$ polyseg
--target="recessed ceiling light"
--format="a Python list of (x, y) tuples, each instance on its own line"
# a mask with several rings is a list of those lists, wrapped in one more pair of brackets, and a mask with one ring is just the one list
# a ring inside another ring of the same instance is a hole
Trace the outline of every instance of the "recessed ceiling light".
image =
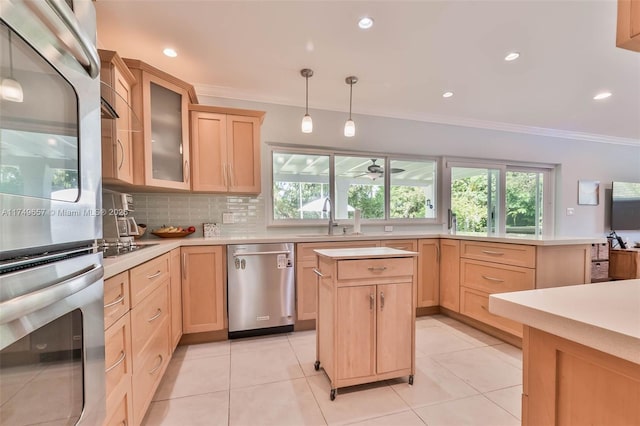
[(177, 57), (177, 53), (174, 49), (170, 48), (165, 48), (163, 51), (163, 53), (167, 56), (172, 58)]
[(358, 25), (361, 29), (368, 29), (372, 27), (374, 23), (374, 22), (373, 18), (368, 17), (364, 17), (359, 20)]
[(520, 55), (520, 53), (516, 52), (511, 52), (507, 54), (504, 59), (506, 61), (512, 61), (518, 59)]
[(612, 96), (612, 93), (607, 91), (596, 94), (593, 98), (595, 100), (602, 100)]
[(442, 95), (443, 98), (448, 98), (452, 97), (454, 93), (449, 91), (445, 92)]

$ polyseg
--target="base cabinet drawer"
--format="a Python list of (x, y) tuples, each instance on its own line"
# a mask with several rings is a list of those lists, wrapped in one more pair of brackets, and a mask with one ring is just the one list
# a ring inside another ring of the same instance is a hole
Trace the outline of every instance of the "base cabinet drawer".
[(105, 330), (110, 327), (113, 323), (130, 310), (129, 275), (126, 271), (104, 281), (104, 323)]
[(462, 241), (461, 244), (460, 257), (467, 258), (524, 267), (533, 268), (536, 266), (536, 250), (534, 246), (530, 246), (517, 244), (495, 243), (490, 242)]
[(156, 331), (150, 338), (148, 344), (135, 362), (132, 383), (134, 424), (140, 424), (153, 397), (155, 391), (166, 369), (169, 362), (169, 321), (166, 317)]
[(466, 259), (461, 259), (460, 264), (460, 285), (490, 293), (506, 292), (535, 289), (535, 270), (528, 268), (479, 261)]
[(394, 277), (410, 276), (413, 270), (414, 258), (385, 258), (383, 259), (342, 260), (338, 261), (337, 272), (338, 276), (338, 280), (377, 279)]
[(133, 425), (132, 401), (131, 384), (131, 378), (127, 377), (126, 386), (121, 386), (113, 392), (111, 396), (107, 397), (106, 404), (107, 414), (104, 426), (124, 426)]
[(490, 294), (465, 287), (460, 287), (460, 313), (494, 327), (522, 338), (523, 332), (522, 324), (503, 317), (498, 316), (490, 313), (488, 309), (489, 305), (489, 295)]
[(133, 359), (131, 351), (131, 342), (130, 319), (129, 312), (108, 329), (105, 333), (105, 370), (106, 394), (107, 399), (123, 380), (130, 383), (132, 371), (132, 363)]
[(169, 318), (168, 291), (168, 286), (166, 284), (157, 289), (148, 297), (131, 311), (132, 335), (132, 349), (135, 361), (147, 343), (149, 337), (159, 326), (164, 320)]
[(130, 275), (131, 303), (132, 309), (164, 282), (169, 282), (170, 278), (170, 255), (167, 253), (142, 264), (134, 268), (129, 271)]

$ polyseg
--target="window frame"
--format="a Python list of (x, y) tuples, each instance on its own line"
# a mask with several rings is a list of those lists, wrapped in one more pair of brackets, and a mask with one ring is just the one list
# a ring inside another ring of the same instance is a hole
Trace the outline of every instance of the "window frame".
[[(269, 186), (265, 198), (267, 211), (267, 227), (302, 227), (327, 225), (327, 219), (275, 219), (273, 209), (274, 205), (273, 201), (274, 177), (273, 159), (274, 153), (293, 154), (324, 155), (329, 156), (329, 196), (333, 202), (335, 198), (335, 156), (346, 156), (384, 158), (384, 170), (390, 170), (390, 164), (392, 160), (411, 161), (432, 161), (436, 169), (434, 174), (436, 179), (434, 186), (434, 199), (437, 204), (434, 218), (390, 218), (390, 198), (391, 184), (390, 173), (384, 173), (384, 192), (385, 202), (383, 219), (362, 219), (361, 224), (366, 225), (440, 225), (444, 224), (442, 205), (443, 201), (441, 188), (442, 166), (442, 157), (413, 155), (349, 150), (337, 150), (320, 147), (305, 146), (271, 143), (266, 143), (268, 148), (269, 176)], [(353, 225), (354, 219), (337, 219), (333, 221), (346, 225)]]

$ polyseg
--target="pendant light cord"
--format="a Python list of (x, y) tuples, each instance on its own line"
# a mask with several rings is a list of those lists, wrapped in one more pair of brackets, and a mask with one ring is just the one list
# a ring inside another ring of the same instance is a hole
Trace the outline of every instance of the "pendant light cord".
[(352, 102), (352, 91), (353, 83), (351, 80), (350, 85), (350, 103), (349, 116), (349, 120), (351, 120)]
[(305, 76), (306, 84), (306, 107), (305, 114), (308, 115), (308, 77), (309, 79), (308, 75)]
[(11, 30), (12, 29), (8, 28), (8, 32), (9, 52), (10, 72), (10, 78), (13, 79), (14, 79), (13, 72), (13, 68), (12, 49), (12, 45)]

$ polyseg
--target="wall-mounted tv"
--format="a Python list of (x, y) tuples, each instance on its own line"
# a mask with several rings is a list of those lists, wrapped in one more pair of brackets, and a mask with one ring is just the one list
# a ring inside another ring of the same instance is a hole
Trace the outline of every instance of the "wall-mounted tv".
[(613, 182), (612, 189), (611, 218), (611, 229), (615, 231), (628, 230), (640, 230), (640, 183), (618, 182)]

